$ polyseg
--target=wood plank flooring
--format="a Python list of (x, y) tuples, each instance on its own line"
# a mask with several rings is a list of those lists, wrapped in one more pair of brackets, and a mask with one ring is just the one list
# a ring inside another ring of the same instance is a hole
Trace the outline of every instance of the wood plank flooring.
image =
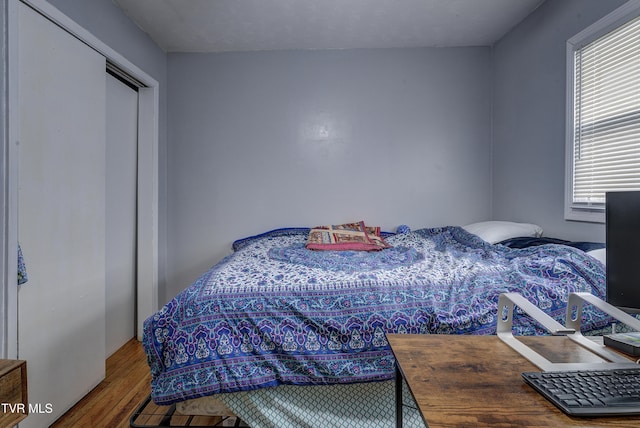
[(79, 427), (108, 428), (126, 428), (130, 426), (129, 419), (136, 409), (150, 393), (150, 372), (142, 346), (136, 339), (132, 339), (119, 350), (106, 360), (106, 379), (52, 425), (53, 428)]

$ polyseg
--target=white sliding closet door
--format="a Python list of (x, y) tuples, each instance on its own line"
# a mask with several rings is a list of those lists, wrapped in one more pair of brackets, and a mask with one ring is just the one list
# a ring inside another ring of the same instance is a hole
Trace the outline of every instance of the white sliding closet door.
[[(21, 428), (48, 426), (103, 379), (105, 370), (105, 69), (105, 58), (28, 7), (20, 4), (18, 33), (20, 126), (19, 131), (19, 221), (18, 236), (25, 258), (29, 281), (18, 289), (18, 357), (28, 361), (29, 402), (43, 405), (44, 413), (33, 412), (20, 424)], [(54, 411), (47, 414), (45, 405)]]
[(106, 357), (110, 356), (129, 340), (136, 335), (136, 232), (137, 174), (138, 92), (111, 75), (107, 75), (106, 172), (106, 335)]

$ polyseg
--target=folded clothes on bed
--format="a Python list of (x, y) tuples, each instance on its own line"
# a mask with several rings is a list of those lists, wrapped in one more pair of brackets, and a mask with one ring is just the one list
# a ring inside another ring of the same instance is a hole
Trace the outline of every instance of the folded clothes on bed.
[(343, 251), (347, 250), (364, 251), (375, 251), (390, 247), (380, 235), (380, 227), (367, 227), (363, 221), (349, 223), (338, 225), (318, 226), (311, 229), (307, 240), (306, 248), (313, 250), (326, 250)]

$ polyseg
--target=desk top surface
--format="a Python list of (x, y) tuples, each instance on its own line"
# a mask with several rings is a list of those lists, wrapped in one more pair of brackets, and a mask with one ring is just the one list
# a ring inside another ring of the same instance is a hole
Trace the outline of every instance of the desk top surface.
[[(495, 336), (443, 335), (388, 335), (388, 339), (402, 373), (414, 397), (430, 428), (477, 426), (507, 427), (640, 427), (640, 416), (593, 418), (575, 418), (566, 415), (529, 386), (522, 381), (521, 373), (525, 371), (538, 371), (540, 370)], [(549, 336), (545, 337), (519, 337), (522, 341), (553, 362), (602, 362), (600, 358), (566, 338)]]

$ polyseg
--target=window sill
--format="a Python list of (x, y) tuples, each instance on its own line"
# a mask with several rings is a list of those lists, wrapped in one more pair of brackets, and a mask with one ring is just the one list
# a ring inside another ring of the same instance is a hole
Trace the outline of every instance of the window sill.
[(584, 210), (568, 207), (570, 208), (565, 209), (565, 220), (596, 223), (605, 223), (605, 210)]

